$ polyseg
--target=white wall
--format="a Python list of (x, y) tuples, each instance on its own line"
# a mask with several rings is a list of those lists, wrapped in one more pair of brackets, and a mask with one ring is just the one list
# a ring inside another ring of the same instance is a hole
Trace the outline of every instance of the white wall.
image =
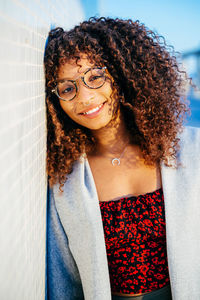
[(45, 298), (45, 244), (46, 222), (46, 173), (45, 169), (46, 147), (46, 128), (43, 59), (46, 38), (52, 24), (69, 28), (81, 21), (84, 17), (80, 2), (76, 0), (7, 0), (0, 0), (0, 7), (0, 172), (0, 300), (39, 300)]

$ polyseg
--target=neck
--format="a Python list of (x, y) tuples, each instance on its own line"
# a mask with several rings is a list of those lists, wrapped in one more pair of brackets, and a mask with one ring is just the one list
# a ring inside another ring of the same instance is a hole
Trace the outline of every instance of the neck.
[(126, 128), (125, 124), (124, 119), (121, 113), (119, 112), (115, 120), (113, 120), (105, 127), (98, 130), (92, 130), (92, 133), (94, 137), (95, 137), (97, 141), (97, 145), (95, 150), (95, 154), (98, 155), (119, 154), (123, 151), (126, 146), (130, 143), (130, 137)]

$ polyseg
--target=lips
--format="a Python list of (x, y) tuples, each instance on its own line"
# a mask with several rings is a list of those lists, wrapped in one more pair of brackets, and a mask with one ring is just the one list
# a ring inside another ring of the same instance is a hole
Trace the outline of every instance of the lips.
[(92, 105), (86, 109), (79, 113), (80, 114), (84, 115), (88, 115), (94, 113), (100, 109), (105, 103), (106, 102), (102, 103), (98, 105)]
[(80, 114), (83, 118), (92, 119), (93, 119), (99, 116), (104, 108), (106, 104), (104, 104), (108, 101), (105, 101), (105, 102), (98, 105), (95, 105), (94, 107), (94, 105), (89, 108), (86, 109), (88, 110), (85, 110), (81, 113)]

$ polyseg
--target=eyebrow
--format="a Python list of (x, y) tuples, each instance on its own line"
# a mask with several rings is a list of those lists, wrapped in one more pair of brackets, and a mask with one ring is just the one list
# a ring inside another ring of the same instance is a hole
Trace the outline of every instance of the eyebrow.
[(82, 76), (80, 75), (86, 73), (89, 69), (94, 68), (96, 67), (91, 67), (89, 68), (88, 68), (84, 71), (80, 73), (80, 74), (76, 79), (68, 78), (64, 77), (66, 78), (57, 79), (56, 81), (57, 83), (62, 82), (66, 80), (73, 81), (75, 81)]

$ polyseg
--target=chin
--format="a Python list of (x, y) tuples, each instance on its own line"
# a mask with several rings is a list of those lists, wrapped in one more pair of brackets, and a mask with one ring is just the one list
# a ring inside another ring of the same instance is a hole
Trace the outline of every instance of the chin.
[(91, 130), (99, 130), (105, 128), (107, 124), (103, 125), (97, 125), (93, 124), (95, 125), (88, 126), (90, 125), (84, 126), (85, 127)]
[(84, 127), (85, 127), (91, 130), (99, 130), (104, 128), (107, 127), (111, 120), (107, 120), (103, 122), (99, 122), (98, 120), (98, 122), (94, 120), (93, 120), (89, 122), (86, 123), (88, 124), (79, 124), (82, 125)]

